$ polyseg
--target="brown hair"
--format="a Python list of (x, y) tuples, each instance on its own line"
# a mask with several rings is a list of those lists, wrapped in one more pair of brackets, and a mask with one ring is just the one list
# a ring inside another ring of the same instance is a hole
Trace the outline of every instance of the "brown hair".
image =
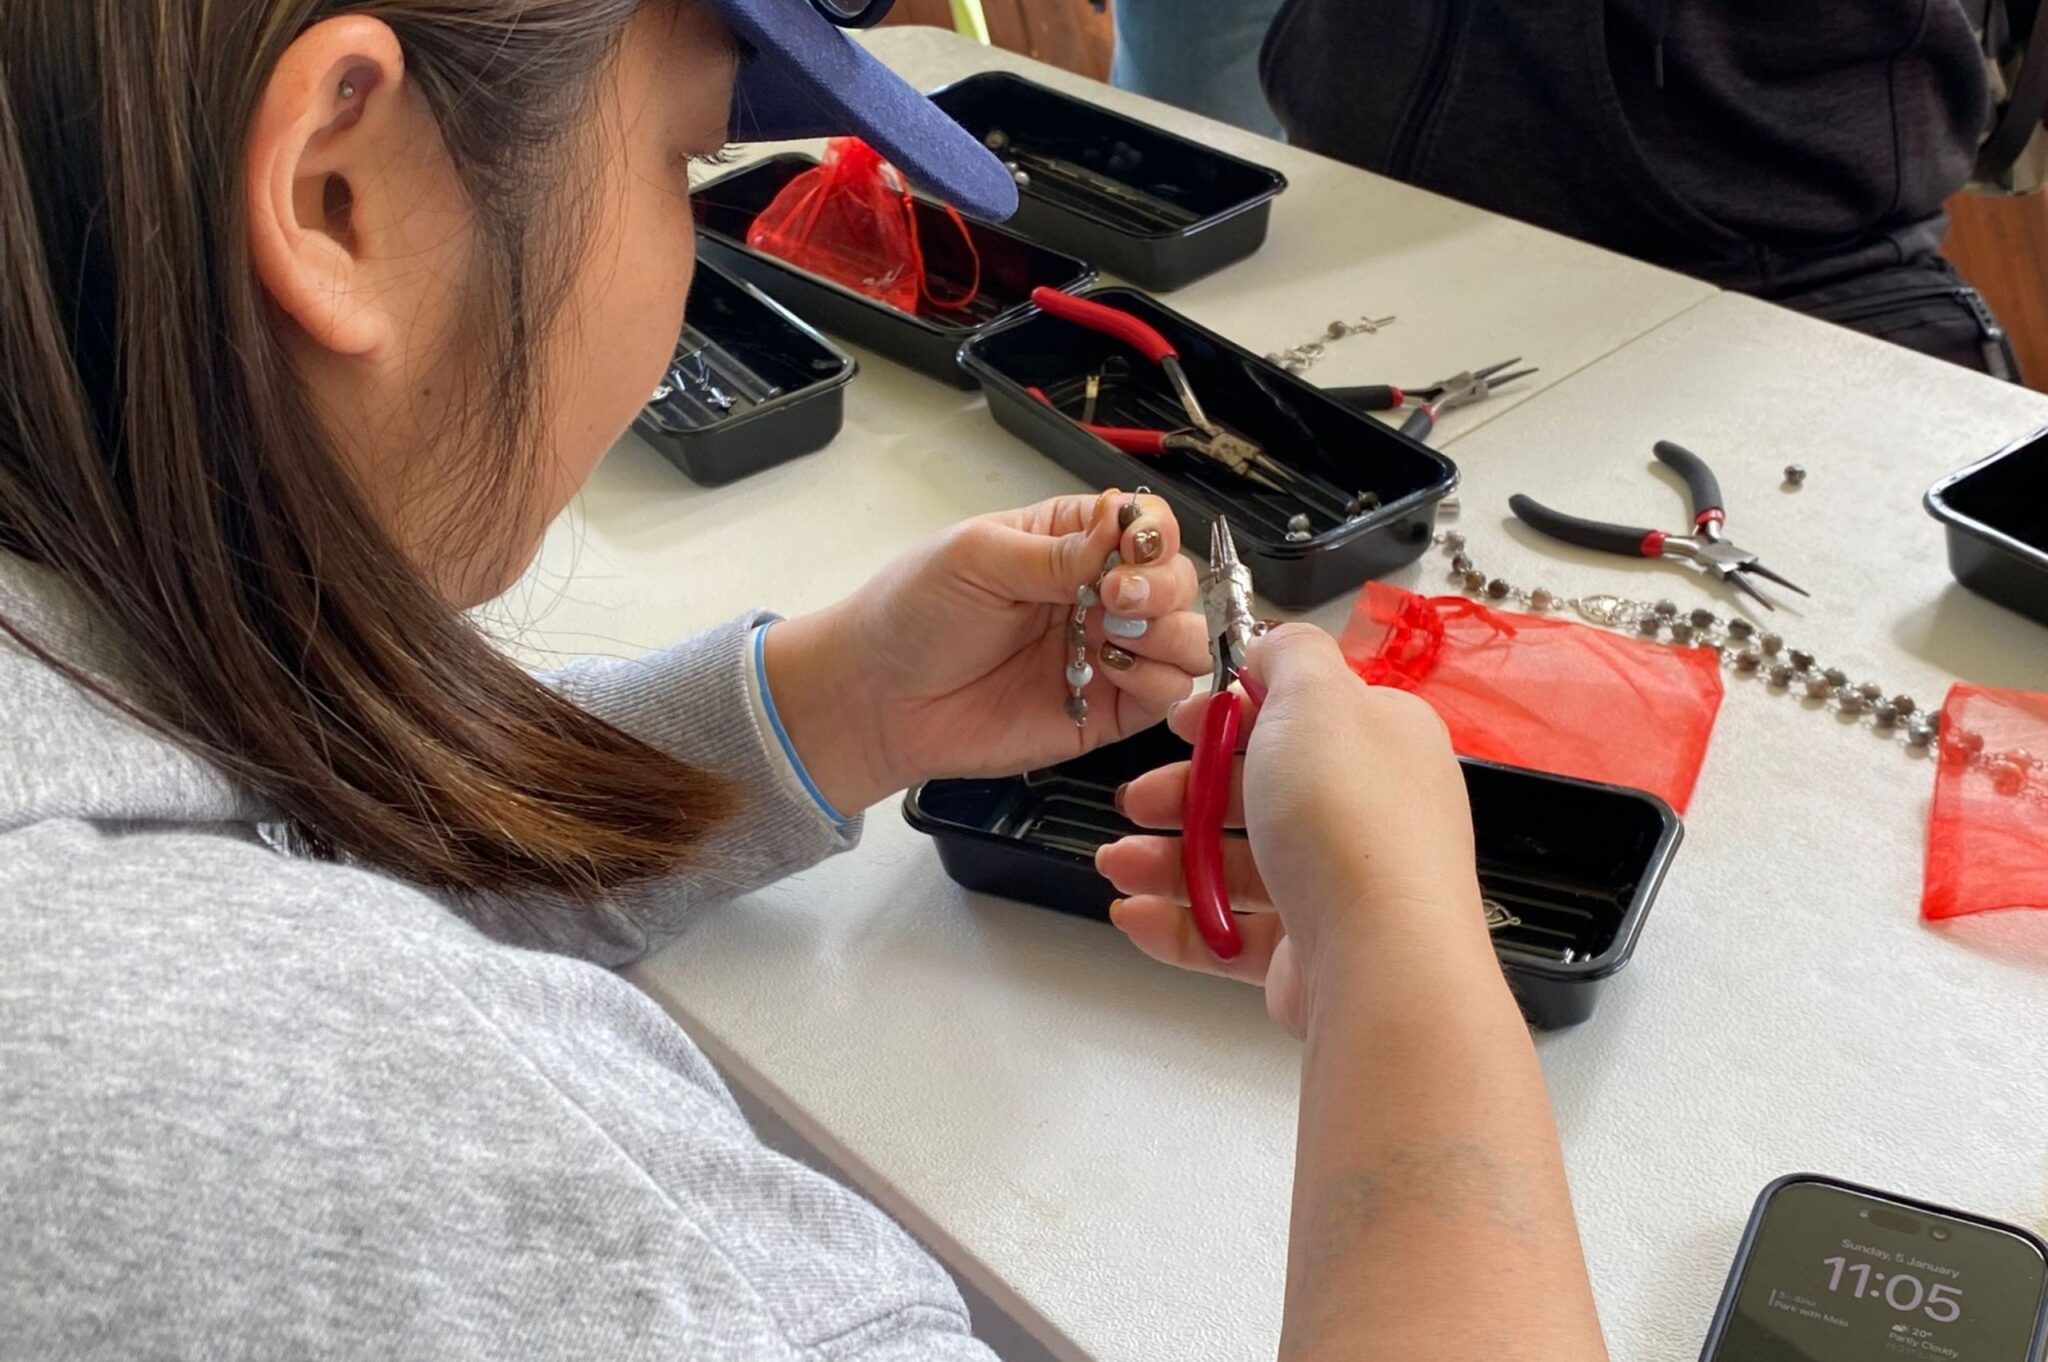
[[(40, 561), (90, 596), (123, 634), (143, 687), (139, 708), (115, 702), (228, 769), (269, 801), (315, 854), (345, 854), (428, 884), (460, 890), (557, 889), (588, 896), (678, 867), (732, 802), (718, 780), (623, 733), (560, 698), (502, 656), (404, 558), (326, 442), (291, 368), (247, 253), (240, 154), (269, 72), (298, 33), (340, 12), (368, 13), (394, 29), (473, 203), (480, 243), (466, 332), (478, 342), (462, 481), (465, 515), (487, 517), (538, 465), (535, 354), (566, 291), (581, 239), (567, 205), (587, 110), (639, 0), (11, 0), (0, 8), (0, 546)], [(80, 681), (116, 698), (1, 617), (0, 628)]]

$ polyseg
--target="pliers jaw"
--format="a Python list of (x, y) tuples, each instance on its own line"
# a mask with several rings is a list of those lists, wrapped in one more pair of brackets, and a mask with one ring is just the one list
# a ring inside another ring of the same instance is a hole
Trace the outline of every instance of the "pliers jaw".
[(1246, 666), (1249, 646), (1258, 633), (1251, 575), (1238, 553), (1225, 517), (1218, 517), (1212, 526), (1209, 570), (1202, 589), (1203, 608), (1215, 663), (1214, 679), (1217, 691), (1226, 689)]

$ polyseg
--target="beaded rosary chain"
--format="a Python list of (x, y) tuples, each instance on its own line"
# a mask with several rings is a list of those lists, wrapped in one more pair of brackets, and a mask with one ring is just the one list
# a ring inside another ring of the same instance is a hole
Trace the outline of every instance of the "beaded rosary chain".
[(1330, 344), (1356, 334), (1373, 334), (1398, 320), (1392, 315), (1381, 318), (1363, 317), (1354, 322), (1334, 320), (1328, 324), (1322, 336), (1285, 350), (1268, 353), (1263, 358), (1289, 373), (1298, 375), (1304, 373), (1323, 357)]
[(1982, 735), (1967, 731), (1944, 735), (1942, 713), (1926, 710), (1904, 692), (1887, 697), (1883, 687), (1870, 680), (1852, 684), (1843, 669), (1821, 666), (1811, 652), (1791, 647), (1775, 632), (1760, 631), (1749, 619), (1735, 617), (1725, 620), (1705, 608), (1683, 613), (1669, 600), (1646, 602), (1605, 594), (1563, 598), (1545, 588), (1524, 589), (1478, 569), (1468, 553), (1465, 534), (1450, 530), (1436, 534), (1433, 541), (1449, 559), (1449, 578), (1469, 597), (1520, 606), (1537, 615), (1573, 612), (1590, 624), (1674, 646), (1713, 651), (1726, 671), (1761, 680), (1773, 691), (1798, 694), (1913, 752), (1939, 747), (1944, 760), (1964, 761), (1985, 771), (1998, 793), (2048, 804), (2048, 783), (2034, 778), (2048, 763), (2022, 749), (1988, 753)]

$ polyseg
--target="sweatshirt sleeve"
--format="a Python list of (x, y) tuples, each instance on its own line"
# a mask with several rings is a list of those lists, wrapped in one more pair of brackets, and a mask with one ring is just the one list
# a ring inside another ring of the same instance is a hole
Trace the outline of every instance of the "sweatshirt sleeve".
[(650, 745), (723, 777), (739, 799), (739, 812), (706, 840), (696, 864), (682, 872), (591, 903), (539, 894), (472, 896), (455, 906), (478, 927), (499, 940), (621, 967), (662, 945), (682, 930), (696, 911), (780, 880), (859, 843), (861, 818), (841, 816), (813, 785), (776, 715), (762, 660), (761, 635), (778, 617), (756, 611), (641, 659), (584, 659), (540, 678), (579, 705)]

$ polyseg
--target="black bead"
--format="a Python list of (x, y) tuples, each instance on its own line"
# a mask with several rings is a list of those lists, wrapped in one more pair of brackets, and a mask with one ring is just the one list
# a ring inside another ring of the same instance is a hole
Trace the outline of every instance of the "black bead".
[(1718, 622), (1717, 617), (1712, 612), (1705, 609), (1694, 609), (1689, 616), (1691, 624), (1697, 629), (1709, 629)]
[(1814, 665), (1815, 659), (1812, 653), (1802, 650), (1794, 649), (1789, 654), (1789, 659), (1794, 668), (1800, 671), (1806, 671)]
[(1755, 627), (1749, 620), (1738, 618), (1729, 620), (1727, 630), (1731, 637), (1738, 639), (1745, 640), (1753, 636), (1755, 632)]

